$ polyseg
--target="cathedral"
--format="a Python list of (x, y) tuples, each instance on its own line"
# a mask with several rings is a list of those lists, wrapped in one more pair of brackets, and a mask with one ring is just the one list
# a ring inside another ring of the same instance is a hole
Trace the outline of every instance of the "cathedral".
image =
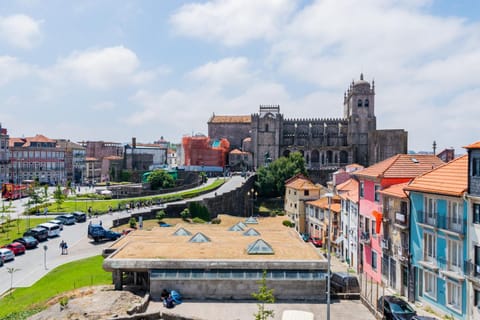
[(368, 166), (400, 153), (407, 153), (408, 133), (402, 129), (377, 130), (375, 111), (375, 84), (364, 80), (362, 73), (358, 81), (352, 81), (344, 95), (343, 117), (335, 118), (323, 118), (314, 114), (312, 118), (292, 119), (285, 118), (281, 112), (279, 105), (260, 105), (259, 112), (249, 116), (243, 115), (239, 116), (213, 115), (208, 122), (208, 133), (210, 138), (215, 139), (227, 138), (232, 147), (251, 154), (251, 168), (255, 169), (277, 159), (282, 156), (287, 156), (292, 152), (300, 152), (304, 157), (310, 173), (320, 172), (320, 177), (322, 171), (331, 172), (348, 164), (356, 163), (364, 166)]

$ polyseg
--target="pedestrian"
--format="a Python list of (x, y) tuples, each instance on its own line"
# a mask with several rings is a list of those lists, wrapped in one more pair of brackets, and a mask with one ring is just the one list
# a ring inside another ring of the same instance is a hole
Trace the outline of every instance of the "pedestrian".
[(45, 207), (44, 210), (44, 216), (46, 216), (48, 212), (48, 207)]
[(65, 253), (65, 243), (66, 245), (65, 241), (62, 240), (60, 244), (59, 245), (60, 249), (61, 247), (61, 255), (64, 255)]
[(99, 226), (102, 226), (102, 222), (101, 219), (99, 224), (101, 225)]

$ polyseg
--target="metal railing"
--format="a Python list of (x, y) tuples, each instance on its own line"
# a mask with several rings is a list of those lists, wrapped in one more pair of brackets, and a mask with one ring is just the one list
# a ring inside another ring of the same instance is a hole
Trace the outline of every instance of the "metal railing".
[(433, 214), (429, 214), (425, 212), (421, 211), (417, 211), (417, 219), (418, 223), (424, 224), (450, 231), (462, 234), (466, 232), (466, 220), (462, 217), (447, 217), (442, 215), (438, 215), (438, 213)]

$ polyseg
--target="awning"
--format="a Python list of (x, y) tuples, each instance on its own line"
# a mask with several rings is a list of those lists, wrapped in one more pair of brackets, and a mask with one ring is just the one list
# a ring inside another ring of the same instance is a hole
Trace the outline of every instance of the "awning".
[(372, 213), (376, 220), (376, 234), (379, 234), (380, 232), (382, 221), (383, 215), (382, 213), (375, 210), (373, 210)]

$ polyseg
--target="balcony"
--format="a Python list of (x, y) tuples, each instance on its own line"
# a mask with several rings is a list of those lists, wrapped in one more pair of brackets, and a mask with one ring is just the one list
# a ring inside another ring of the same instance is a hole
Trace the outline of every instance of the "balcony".
[(454, 262), (450, 260), (445, 257), (437, 257), (437, 264), (440, 268), (440, 272), (454, 278), (463, 278), (464, 272), (463, 273), (464, 266), (462, 266), (462, 262), (460, 261), (459, 260), (456, 266)]
[(441, 216), (437, 218), (438, 222), (438, 227), (445, 230), (445, 231), (454, 233), (462, 235), (466, 233), (466, 219), (456, 217), (456, 218)]
[(438, 214), (436, 213), (429, 213), (422, 211), (417, 211), (417, 220), (420, 224), (433, 227), (438, 227)]
[(400, 212), (396, 212), (395, 215), (395, 224), (401, 227), (408, 227), (408, 225), (407, 214), (405, 213)]
[(371, 243), (371, 238), (369, 233), (367, 232), (361, 232), (360, 237), (360, 243), (367, 245), (370, 245)]
[(473, 281), (478, 282), (476, 283), (480, 284), (480, 265), (474, 263), (470, 260), (464, 262), (464, 268), (466, 277), (470, 280)]

